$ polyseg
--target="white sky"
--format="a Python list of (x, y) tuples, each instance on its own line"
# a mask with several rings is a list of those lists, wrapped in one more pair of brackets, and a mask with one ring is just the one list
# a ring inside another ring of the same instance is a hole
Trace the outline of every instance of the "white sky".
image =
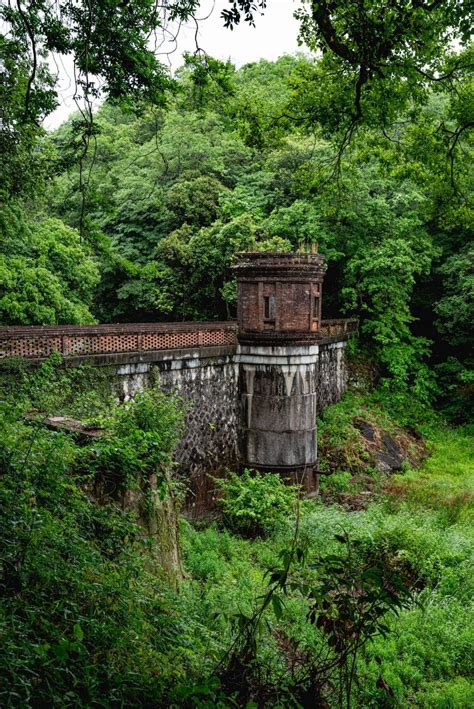
[[(229, 7), (227, 0), (202, 0), (198, 18), (208, 18), (199, 23), (198, 43), (200, 47), (213, 57), (224, 60), (229, 59), (238, 67), (244, 64), (262, 59), (274, 60), (283, 55), (298, 51), (297, 38), (299, 26), (292, 14), (300, 4), (299, 0), (269, 0), (265, 15), (257, 17), (255, 28), (243, 23), (232, 31), (224, 28), (220, 15), (222, 10)], [(53, 129), (60, 125), (76, 108), (73, 100), (72, 61), (67, 59), (52, 68), (57, 70), (59, 77), (59, 96), (61, 104), (53, 113), (48, 116), (44, 124), (47, 129)], [(182, 64), (182, 55), (184, 51), (194, 51), (196, 47), (195, 38), (195, 25), (189, 24), (180, 28), (176, 50), (168, 55), (176, 45), (167, 40), (160, 49), (162, 61), (170, 64), (173, 71)]]

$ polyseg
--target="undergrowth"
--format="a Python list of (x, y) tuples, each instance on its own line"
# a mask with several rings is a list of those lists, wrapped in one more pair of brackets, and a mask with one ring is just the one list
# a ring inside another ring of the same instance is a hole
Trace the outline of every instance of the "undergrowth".
[[(357, 660), (357, 681), (352, 691), (351, 707), (425, 707), (468, 709), (474, 702), (473, 666), (474, 660), (473, 489), (472, 427), (451, 428), (432, 418), (426, 428), (430, 456), (417, 471), (407, 466), (402, 472), (382, 480), (378, 490), (363, 509), (352, 510), (320, 499), (300, 503), (299, 541), (309, 558), (337, 554), (340, 546), (334, 535), (346, 534), (363, 549), (370, 549), (372, 562), (396, 570), (411, 586), (416, 602), (396, 615), (387, 615), (388, 635), (373, 637)], [(217, 523), (199, 532), (186, 523), (184, 530), (185, 560), (190, 575), (201, 589), (203, 605), (211, 616), (218, 610), (222, 634), (230, 631), (224, 619), (237, 611), (249, 616), (254, 599), (265, 592), (265, 570), (274, 565), (279, 553), (290, 547), (295, 524), (288, 518), (285, 525), (276, 528), (270, 538), (241, 539), (220, 528)], [(359, 432), (354, 423), (363, 419), (396, 435), (399, 424), (375, 398), (349, 394), (337, 405), (326, 410), (320, 429), (326, 451), (343, 450), (343, 440), (349, 441), (347, 456), (340, 459), (340, 469), (324, 484), (347, 491), (356, 472), (363, 470), (364, 458), (359, 447)], [(270, 629), (260, 641), (258, 660), (264, 683), (280, 682), (282, 705), (295, 706), (291, 684), (284, 682), (294, 664), (304, 662), (310, 647), (316, 652), (315, 639), (308, 625), (303, 603), (297, 596), (287, 599), (283, 617), (270, 619)], [(328, 691), (329, 706), (339, 706), (337, 696)]]
[[(178, 598), (172, 591), (164, 575), (146, 552), (136, 517), (112, 503), (98, 507), (87, 493), (89, 479), (81, 467), (83, 451), (67, 435), (22, 421), (18, 411), (2, 403), (0, 407), (0, 586), (0, 705), (7, 707), (49, 706), (140, 706), (160, 698), (168, 684), (183, 681), (209, 631), (201, 626), (185, 594)], [(196, 650), (189, 654), (191, 643)]]
[[(171, 706), (263, 706), (425, 707), (463, 709), (473, 706), (474, 626), (472, 427), (453, 429), (431, 420), (427, 439), (431, 455), (419, 470), (409, 469), (383, 479), (367, 467), (357, 422), (363, 421), (398, 436), (401, 425), (374, 397), (350, 393), (337, 405), (326, 410), (320, 425), (323, 457), (338, 461), (336, 471), (324, 484), (329, 491), (353, 491), (356, 476), (361, 486), (374, 479), (379, 487), (363, 507), (350, 510), (327, 497), (304, 501), (273, 476), (246, 475), (223, 486), (227, 516), (199, 529), (182, 519), (181, 532), (186, 577), (177, 594), (149, 558), (137, 518), (112, 503), (98, 506), (88, 494), (90, 476), (98, 473), (82, 464), (88, 454), (72, 438), (21, 418), (24, 408), (2, 401), (0, 449), (1, 483), (0, 703), (6, 706)], [(140, 408), (147, 421), (124, 414), (127, 426), (114, 426), (106, 443), (105, 468), (121, 445), (128, 446), (136, 424), (144, 431), (155, 412)], [(163, 421), (163, 446), (170, 449), (175, 423), (175, 415)], [(360, 589), (377, 599), (378, 615), (372, 617)], [(351, 656), (355, 637), (345, 624), (358, 618), (357, 653)], [(401, 579), (409, 595), (396, 596), (396, 579)], [(37, 409), (44, 391), (38, 384)]]

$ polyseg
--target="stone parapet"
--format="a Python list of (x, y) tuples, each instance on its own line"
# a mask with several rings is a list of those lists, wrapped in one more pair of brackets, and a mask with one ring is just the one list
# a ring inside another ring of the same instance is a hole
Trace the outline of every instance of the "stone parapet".
[(340, 339), (347, 338), (353, 335), (357, 332), (359, 324), (359, 320), (355, 318), (350, 318), (346, 319), (337, 319), (321, 320), (320, 333), (322, 339), (327, 340), (334, 337), (340, 340)]
[[(153, 361), (159, 352), (170, 350), (178, 357), (182, 351), (194, 348), (226, 347), (235, 349), (237, 345), (237, 323), (233, 321), (207, 323), (144, 323), (71, 326), (18, 326), (0, 327), (0, 359), (18, 357), (33, 360), (41, 360), (58, 351), (64, 358), (66, 366), (77, 366), (84, 363), (96, 365), (118, 364), (130, 361)], [(347, 339), (357, 331), (358, 321), (354, 319), (322, 320), (318, 339), (319, 344)], [(277, 347), (282, 337), (269, 332), (257, 334), (248, 333), (240, 336), (240, 341), (255, 344), (259, 339)], [(284, 341), (296, 345), (303, 344), (316, 340), (310, 332), (309, 337), (299, 333), (286, 333)]]

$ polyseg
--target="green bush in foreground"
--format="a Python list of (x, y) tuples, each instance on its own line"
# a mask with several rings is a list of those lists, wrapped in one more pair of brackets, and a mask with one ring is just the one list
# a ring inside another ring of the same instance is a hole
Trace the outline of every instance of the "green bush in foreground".
[(246, 469), (241, 475), (230, 473), (227, 479), (216, 481), (224, 496), (220, 500), (224, 512), (223, 516), (225, 525), (231, 530), (244, 536), (268, 535), (273, 531), (294, 511), (296, 502), (296, 487), (286, 485), (278, 474), (268, 473), (264, 474)]
[[(50, 706), (60, 707), (93, 706), (142, 706), (148, 702), (159, 702), (166, 688), (184, 680), (206, 631), (196, 626), (185, 595), (179, 597), (171, 591), (167, 581), (141, 541), (142, 534), (132, 514), (126, 514), (115, 504), (98, 507), (85, 492), (91, 478), (82, 475), (80, 465), (85, 453), (70, 437), (21, 420), (21, 411), (2, 403), (0, 407), (0, 671), (0, 705), (7, 707)], [(134, 417), (132, 404), (127, 411), (128, 436), (144, 437), (156, 446), (156, 440), (139, 418), (147, 411), (141, 399)], [(163, 419), (160, 431), (165, 454), (165, 443), (173, 434), (164, 427), (172, 421)], [(113, 445), (121, 451), (120, 432), (117, 428), (115, 439), (107, 438), (108, 453)]]

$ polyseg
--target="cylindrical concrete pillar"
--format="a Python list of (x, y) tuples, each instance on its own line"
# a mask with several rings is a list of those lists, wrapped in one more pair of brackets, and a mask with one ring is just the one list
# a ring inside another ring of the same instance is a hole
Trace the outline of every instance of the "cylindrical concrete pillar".
[(256, 344), (240, 344), (238, 350), (240, 402), (241, 406), (241, 452), (244, 462), (251, 467), (275, 470), (293, 470), (314, 467), (317, 461), (316, 399), (318, 348), (316, 344), (305, 343), (297, 345), (260, 346)]

